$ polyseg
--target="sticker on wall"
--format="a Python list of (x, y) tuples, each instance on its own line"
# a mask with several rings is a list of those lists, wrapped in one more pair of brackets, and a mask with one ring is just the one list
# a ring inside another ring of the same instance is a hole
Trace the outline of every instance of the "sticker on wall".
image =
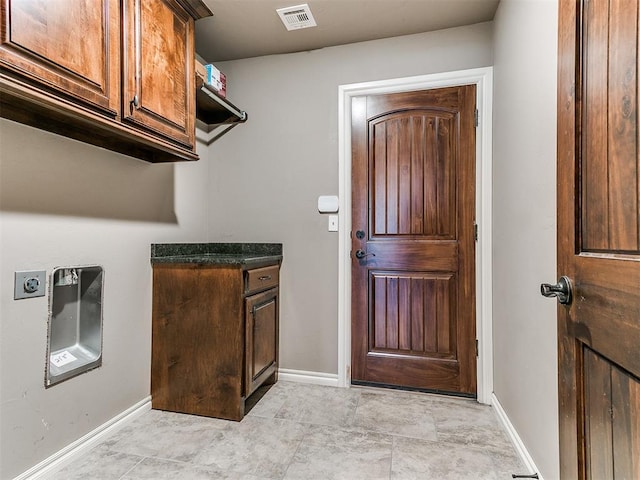
[(78, 359), (69, 352), (67, 350), (51, 355), (50, 359), (51, 363), (57, 367), (61, 367), (77, 360)]

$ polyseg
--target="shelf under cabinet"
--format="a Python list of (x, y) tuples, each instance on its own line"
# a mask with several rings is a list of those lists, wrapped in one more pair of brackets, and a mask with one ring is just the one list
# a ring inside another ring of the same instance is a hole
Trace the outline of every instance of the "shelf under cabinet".
[(199, 129), (210, 135), (204, 140), (207, 145), (218, 139), (237, 125), (246, 121), (248, 117), (247, 113), (240, 109), (223, 97), (218, 94), (214, 89), (203, 82), (199, 82), (196, 92), (196, 123)]

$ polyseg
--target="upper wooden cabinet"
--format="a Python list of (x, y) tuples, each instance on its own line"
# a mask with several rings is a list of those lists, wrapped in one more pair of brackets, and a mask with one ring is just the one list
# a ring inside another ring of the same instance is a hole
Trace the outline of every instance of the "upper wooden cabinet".
[(0, 55), (2, 67), (40, 85), (45, 88), (93, 107), (112, 117), (116, 117), (119, 109), (120, 48), (119, 39), (119, 0), (83, 0), (65, 1), (62, 9), (61, 2), (46, 2), (33, 0), (7, 1), (2, 3), (2, 25)]
[(123, 116), (128, 121), (145, 127), (189, 147), (193, 147), (195, 140), (195, 125), (194, 20), (175, 0), (148, 0), (137, 2), (131, 1), (126, 3), (123, 19), (126, 50), (124, 52), (124, 80)]
[(0, 49), (0, 116), (153, 162), (199, 159), (195, 153), (195, 126), (194, 21), (212, 14), (201, 0), (58, 0), (54, 1), (30, 0), (0, 0), (1, 14)]

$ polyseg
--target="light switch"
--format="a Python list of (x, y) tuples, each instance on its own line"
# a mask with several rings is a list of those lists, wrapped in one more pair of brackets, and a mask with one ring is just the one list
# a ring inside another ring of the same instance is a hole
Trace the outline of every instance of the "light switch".
[(339, 231), (338, 230), (338, 215), (329, 215), (328, 218), (328, 231), (335, 232)]

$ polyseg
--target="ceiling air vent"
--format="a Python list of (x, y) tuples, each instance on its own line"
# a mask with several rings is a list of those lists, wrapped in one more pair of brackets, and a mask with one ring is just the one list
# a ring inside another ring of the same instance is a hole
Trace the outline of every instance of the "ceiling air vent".
[(282, 21), (288, 31), (299, 29), (313, 27), (317, 26), (308, 4), (300, 5), (282, 8), (276, 10)]

